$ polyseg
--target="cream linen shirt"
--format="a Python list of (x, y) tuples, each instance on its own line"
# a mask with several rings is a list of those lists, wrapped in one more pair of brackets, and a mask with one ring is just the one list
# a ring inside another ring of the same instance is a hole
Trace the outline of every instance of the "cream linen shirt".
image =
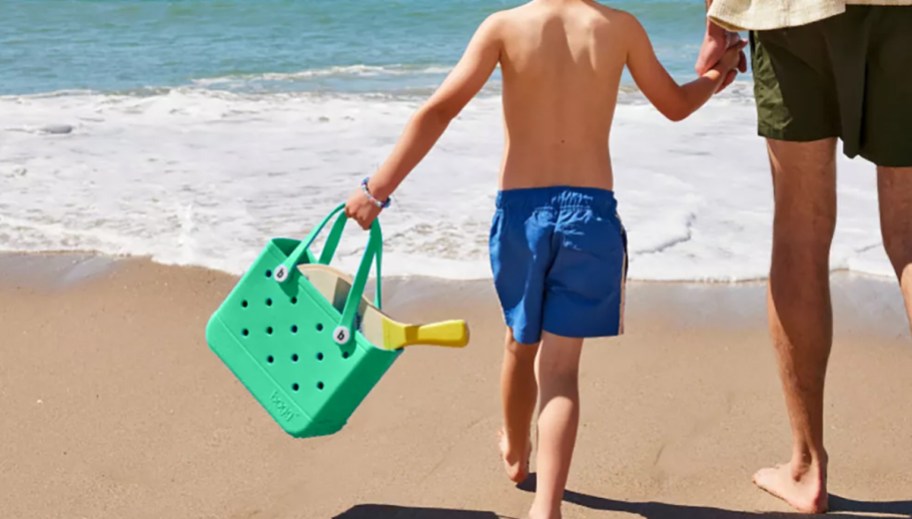
[(799, 26), (817, 21), (843, 13), (847, 5), (912, 6), (912, 0), (714, 0), (708, 11), (708, 17), (718, 25), (731, 30), (765, 30)]

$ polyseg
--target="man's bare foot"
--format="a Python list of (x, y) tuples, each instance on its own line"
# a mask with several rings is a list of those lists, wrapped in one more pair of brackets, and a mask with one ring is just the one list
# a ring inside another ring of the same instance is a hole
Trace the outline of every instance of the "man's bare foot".
[(527, 442), (525, 450), (525, 455), (521, 457), (515, 454), (515, 449), (510, 444), (509, 439), (504, 429), (499, 430), (499, 444), (501, 455), (505, 470), (510, 480), (518, 484), (523, 482), (529, 476), (529, 460), (531, 453), (531, 442)]
[(760, 488), (774, 496), (779, 498), (801, 513), (812, 514), (825, 513), (828, 508), (828, 495), (826, 489), (826, 482), (825, 467), (821, 468), (815, 464), (801, 469), (793, 469), (791, 464), (782, 464), (775, 467), (760, 469), (753, 477), (754, 483)]

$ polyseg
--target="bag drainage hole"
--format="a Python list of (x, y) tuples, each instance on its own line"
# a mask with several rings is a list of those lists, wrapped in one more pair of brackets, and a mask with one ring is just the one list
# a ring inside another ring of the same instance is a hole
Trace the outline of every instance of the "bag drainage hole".
[(273, 332), (273, 328), (271, 327), (267, 327), (266, 331), (268, 335), (272, 335)]
[(268, 306), (272, 306), (272, 300), (271, 298), (267, 298), (266, 301), (266, 305)]
[(291, 328), (291, 332), (293, 333), (297, 333), (298, 331), (298, 326), (296, 325), (292, 325)]
[(324, 383), (322, 382), (318, 382), (317, 385), (317, 389), (319, 390), (323, 390), (324, 388)]
[(318, 361), (322, 361), (324, 357), (323, 353), (317, 353), (316, 358)]
[(293, 354), (291, 357), (292, 362), (296, 362), (300, 359), (299, 358), (298, 354)]
[(298, 300), (297, 297), (292, 297), (291, 299), (291, 303), (293, 304), (297, 304)]
[(248, 307), (248, 302), (249, 301), (243, 300), (241, 304), (242, 307), (244, 308)]
[(266, 361), (271, 364), (274, 362), (274, 357), (272, 355), (268, 355)]
[(244, 336), (248, 336), (249, 334), (249, 330), (247, 329), (243, 329), (242, 331), (242, 335)]
[(294, 383), (293, 385), (292, 383), (292, 390), (294, 391), (298, 391), (300, 386), (299, 385), (298, 383)]
[(268, 278), (272, 276), (272, 271), (270, 270), (266, 270), (265, 274), (267, 278)]
[(344, 351), (342, 355), (344, 359), (345, 359), (349, 358), (351, 354), (349, 354), (351, 353), (346, 351), (345, 353)]
[(323, 330), (323, 325), (320, 323), (319, 322), (316, 326), (316, 329), (318, 332)]

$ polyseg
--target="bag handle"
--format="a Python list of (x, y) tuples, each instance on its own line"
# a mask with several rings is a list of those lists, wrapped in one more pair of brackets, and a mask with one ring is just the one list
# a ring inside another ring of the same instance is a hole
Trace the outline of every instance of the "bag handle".
[[(337, 218), (332, 227), (325, 243), (318, 262), (319, 264), (328, 265), (333, 258), (336, 251), (348, 217), (343, 212)], [(375, 291), (375, 300), (374, 304), (378, 309), (382, 309), (382, 287), (380, 281), (381, 274), (382, 246), (382, 232), (375, 252), (377, 265), (376, 268), (376, 275), (378, 280)]]
[[(382, 304), (381, 277), (382, 249), (382, 232), (378, 219), (371, 224), (369, 239), (345, 303), (340, 321), (333, 333), (333, 338), (338, 345), (346, 345), (354, 336), (352, 332), (361, 298), (363, 294), (372, 264), (376, 263), (376, 275), (375, 306), (380, 308)], [(339, 215), (333, 225), (318, 262), (327, 265), (334, 255), (348, 219), (347, 215), (343, 212), (344, 204), (340, 204), (327, 215), (275, 270), (274, 279), (281, 284), (291, 277), (290, 273), (306, 258), (312, 258), (309, 248), (326, 225), (334, 216)]]

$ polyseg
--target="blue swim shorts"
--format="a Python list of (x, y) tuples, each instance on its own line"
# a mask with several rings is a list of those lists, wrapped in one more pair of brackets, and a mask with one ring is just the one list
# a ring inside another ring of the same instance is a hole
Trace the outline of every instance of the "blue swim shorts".
[(542, 330), (565, 337), (595, 337), (620, 335), (623, 330), (624, 289), (627, 260), (625, 231), (617, 214), (617, 203), (612, 191), (594, 188), (556, 186), (552, 187), (505, 190), (498, 193), (490, 237), (490, 256), (496, 290), (503, 309), (506, 323), (519, 343), (534, 344), (540, 342)]

